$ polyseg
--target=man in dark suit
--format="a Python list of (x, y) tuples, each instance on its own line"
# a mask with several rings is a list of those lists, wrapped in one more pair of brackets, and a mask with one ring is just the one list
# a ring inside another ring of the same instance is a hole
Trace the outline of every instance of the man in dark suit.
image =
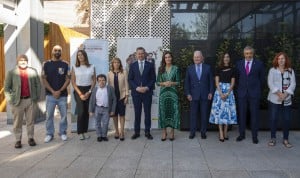
[(195, 51), (193, 58), (194, 64), (188, 67), (186, 73), (185, 82), (184, 86), (185, 94), (190, 102), (191, 106), (190, 117), (190, 133), (189, 138), (192, 139), (195, 137), (196, 128), (199, 109), (201, 114), (201, 138), (206, 140), (206, 135), (208, 115), (208, 106), (209, 102), (212, 98), (213, 88), (213, 75), (211, 69), (209, 65), (202, 63), (204, 62), (204, 58), (201, 51)]
[(265, 73), (263, 63), (260, 61), (253, 58), (254, 54), (254, 49), (248, 45), (244, 49), (244, 58), (246, 59), (239, 60), (236, 64), (237, 76), (236, 74), (237, 80), (237, 96), (238, 100), (239, 128), (239, 135), (235, 141), (242, 141), (245, 137), (245, 129), (246, 125), (247, 109), (249, 108), (251, 120), (252, 138), (253, 143), (256, 144), (258, 143), (257, 132), (258, 132), (259, 110), (259, 105), (261, 96), (261, 92), (263, 88), (264, 78)]
[(142, 105), (144, 106), (145, 124), (145, 135), (149, 140), (154, 139), (150, 133), (151, 123), (151, 108), (153, 91), (156, 78), (155, 71), (153, 63), (151, 63), (145, 60), (145, 49), (142, 47), (138, 47), (136, 50), (136, 59), (138, 60), (131, 64), (129, 70), (128, 79), (131, 91), (134, 107), (135, 115), (134, 128), (135, 134), (130, 138), (135, 139), (140, 136), (140, 129), (141, 117)]

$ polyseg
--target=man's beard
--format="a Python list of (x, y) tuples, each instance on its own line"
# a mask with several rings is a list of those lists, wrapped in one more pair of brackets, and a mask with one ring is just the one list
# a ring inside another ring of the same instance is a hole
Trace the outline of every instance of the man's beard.
[(60, 59), (61, 55), (61, 53), (55, 53), (54, 56), (56, 59)]

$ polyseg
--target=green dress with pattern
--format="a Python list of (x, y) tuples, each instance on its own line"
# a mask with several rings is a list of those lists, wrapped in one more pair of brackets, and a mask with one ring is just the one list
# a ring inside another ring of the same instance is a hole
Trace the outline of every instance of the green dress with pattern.
[(157, 77), (157, 85), (161, 86), (160, 85), (161, 82), (171, 81), (172, 82), (176, 82), (176, 86), (166, 87), (162, 86), (160, 87), (159, 104), (159, 127), (161, 128), (165, 128), (169, 127), (177, 129), (180, 128), (180, 119), (179, 102), (177, 89), (177, 85), (179, 85), (180, 79), (179, 70), (177, 66), (172, 65), (169, 71), (165, 71), (163, 74), (159, 73)]

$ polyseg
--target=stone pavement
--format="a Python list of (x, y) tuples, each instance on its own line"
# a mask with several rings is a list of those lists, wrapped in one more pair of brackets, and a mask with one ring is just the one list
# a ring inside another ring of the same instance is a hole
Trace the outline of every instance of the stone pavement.
[[(290, 142), (295, 146), (289, 150), (283, 146), (280, 139), (278, 138), (276, 147), (268, 147), (267, 143), (269, 139), (269, 132), (265, 131), (259, 131), (259, 144), (256, 145), (252, 144), (251, 136), (249, 131), (247, 131), (246, 140), (236, 143), (237, 129), (236, 125), (229, 133), (229, 141), (222, 142), (218, 141), (218, 132), (214, 131), (208, 131), (206, 140), (201, 140), (199, 132), (193, 140), (188, 139), (189, 132), (175, 131), (175, 140), (172, 142), (168, 140), (163, 143), (160, 139), (160, 130), (152, 130), (154, 140), (147, 140), (143, 135), (136, 140), (131, 140), (132, 131), (127, 131), (124, 143), (114, 139), (113, 133), (110, 133), (109, 142), (97, 142), (95, 132), (89, 132), (91, 138), (86, 140), (81, 141), (76, 133), (68, 133), (69, 140), (64, 142), (56, 135), (54, 140), (49, 143), (44, 143), (45, 130), (44, 121), (35, 125), (35, 138), (38, 146), (32, 147), (28, 146), (25, 126), (23, 126), (23, 149), (14, 149), (15, 140), (12, 134), (12, 125), (7, 125), (3, 116), (0, 120), (0, 178), (22, 177), (37, 178), (57, 177), (62, 178), (92, 178), (96, 177), (107, 178), (119, 177), (126, 178), (205, 178), (218, 178), (216, 177), (229, 178), (287, 178), (291, 177), (296, 178), (300, 178), (300, 131), (290, 131)], [(278, 137), (281, 138), (281, 132), (278, 132)], [(56, 131), (58, 127), (56, 123)]]

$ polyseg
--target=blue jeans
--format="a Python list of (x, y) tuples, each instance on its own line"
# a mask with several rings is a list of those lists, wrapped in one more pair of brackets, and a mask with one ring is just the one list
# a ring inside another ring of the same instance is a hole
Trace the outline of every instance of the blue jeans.
[(55, 98), (51, 95), (47, 95), (46, 98), (46, 134), (52, 136), (53, 138), (55, 130), (54, 125), (54, 111), (57, 104), (61, 117), (59, 128), (59, 135), (66, 134), (67, 126), (68, 125), (67, 120), (67, 97), (63, 96), (57, 99)]
[(281, 104), (274, 104), (270, 102), (269, 101), (269, 106), (270, 124), (271, 134), (271, 138), (276, 138), (276, 134), (278, 118), (281, 117), (282, 117), (282, 125), (283, 135), (283, 139), (288, 140), (290, 123), (291, 117), (291, 106), (285, 106)]
[(97, 137), (107, 137), (108, 128), (109, 120), (109, 108), (102, 107), (96, 106), (95, 111), (95, 115), (96, 127), (95, 125)]

